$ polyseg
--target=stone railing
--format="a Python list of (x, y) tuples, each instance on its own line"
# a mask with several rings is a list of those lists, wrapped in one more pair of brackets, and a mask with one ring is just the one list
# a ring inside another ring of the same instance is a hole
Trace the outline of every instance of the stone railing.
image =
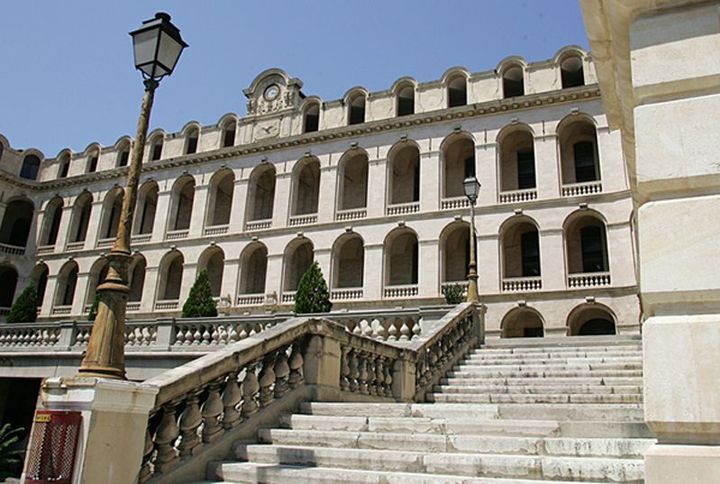
[(602, 192), (602, 181), (592, 181), (590, 182), (577, 183), (562, 185), (562, 196), (564, 197), (579, 196), (600, 193)]
[(37, 251), (38, 255), (50, 254), (50, 253), (54, 252), (55, 246), (53, 245), (41, 245), (37, 247)]
[(237, 305), (241, 306), (262, 305), (265, 301), (265, 296), (264, 292), (259, 294), (241, 294), (237, 296)]
[(281, 303), (286, 304), (290, 304), (294, 303), (295, 299), (296, 291), (286, 291), (282, 293), (281, 299)]
[(418, 284), (412, 284), (410, 285), (402, 285), (386, 286), (384, 289), (384, 298), (398, 298), (413, 297), (418, 295)]
[(145, 233), (143, 234), (133, 234), (131, 240), (133, 244), (150, 242), (152, 237), (152, 233)]
[(139, 301), (128, 301), (127, 304), (126, 308), (127, 312), (136, 312), (140, 311), (141, 307), (141, 302)]
[(367, 208), (357, 208), (355, 209), (347, 209), (339, 210), (336, 212), (335, 221), (343, 221), (356, 220), (366, 218), (367, 214)]
[(11, 255), (25, 255), (25, 247), (18, 246), (2, 243), (0, 243), (0, 253)]
[(173, 240), (184, 239), (188, 237), (189, 235), (189, 229), (182, 229), (178, 230), (171, 230), (166, 232), (165, 239), (168, 240)]
[(587, 273), (569, 274), (567, 279), (569, 288), (581, 288), (592, 287), (607, 286), (611, 284), (610, 272), (595, 272), (593, 273)]
[(316, 318), (294, 318), (145, 381), (144, 385), (157, 390), (154, 407), (149, 413), (141, 468), (138, 475), (140, 482), (166, 483), (204, 478), (208, 462), (227, 457), (235, 441), (256, 437), (257, 428), (277, 425), (281, 415), (295, 410), (301, 401), (364, 401), (369, 402), (406, 401), (424, 401), (426, 391), (474, 345), (482, 339), (481, 312), (472, 304), (462, 304), (452, 310), (436, 324), (426, 340), (416, 342), (414, 346), (402, 348), (353, 334), (334, 322)]
[(203, 233), (204, 236), (208, 236), (221, 235), (227, 233), (229, 229), (229, 224), (219, 225), (205, 227)]
[(9, 307), (0, 307), (0, 316), (7, 316), (10, 312), (11, 308)]
[(71, 242), (67, 244), (66, 249), (68, 251), (73, 251), (80, 250), (84, 249), (85, 241), (78, 241), (76, 242)]
[(501, 191), (499, 194), (499, 202), (504, 204), (505, 203), (513, 203), (531, 201), (537, 199), (537, 188), (532, 188), (530, 189), (526, 189), (507, 191)]
[(52, 314), (55, 315), (68, 315), (70, 314), (72, 310), (72, 306), (70, 305), (57, 305), (59, 306), (54, 306), (52, 309)]
[(456, 209), (469, 208), (469, 200), (464, 196), (459, 197), (443, 198), (441, 201), (441, 209), (444, 210)]
[(420, 203), (418, 200), (417, 202), (401, 203), (388, 205), (386, 212), (387, 215), (402, 215), (407, 214), (416, 213), (420, 211)]
[(542, 289), (542, 279), (539, 275), (535, 277), (519, 277), (503, 278), (502, 283), (502, 292), (520, 292), (533, 291)]
[(249, 221), (245, 223), (245, 229), (247, 232), (263, 230), (271, 228), (272, 224), (272, 219), (266, 219), (260, 220)]
[(363, 288), (359, 287), (360, 288), (336, 288), (330, 290), (330, 299), (333, 301), (340, 301), (357, 300), (363, 298)]
[(114, 236), (109, 238), (106, 238), (98, 239), (96, 245), (97, 248), (102, 248), (111, 247), (115, 240)]
[(179, 306), (179, 300), (157, 300), (154, 306), (156, 310), (177, 310)]
[(295, 226), (308, 225), (313, 224), (317, 222), (317, 213), (312, 214), (292, 215), (289, 219), (289, 226)]

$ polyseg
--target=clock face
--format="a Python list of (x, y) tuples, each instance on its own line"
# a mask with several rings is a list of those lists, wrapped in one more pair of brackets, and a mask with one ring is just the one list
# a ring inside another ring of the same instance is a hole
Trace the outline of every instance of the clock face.
[(272, 101), (278, 97), (280, 91), (279, 90), (278, 86), (273, 84), (266, 88), (264, 92), (264, 96), (266, 100), (271, 101)]

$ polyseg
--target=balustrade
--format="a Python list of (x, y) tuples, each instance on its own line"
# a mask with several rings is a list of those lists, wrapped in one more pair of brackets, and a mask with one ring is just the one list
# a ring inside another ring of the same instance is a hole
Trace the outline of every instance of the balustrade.
[(592, 287), (607, 286), (611, 284), (610, 272), (596, 272), (594, 273), (586, 273), (572, 274), (568, 275), (568, 288), (579, 288)]
[(290, 216), (289, 221), (289, 226), (297, 226), (313, 224), (317, 222), (317, 214), (305, 214), (303, 215), (296, 215)]
[(146, 234), (133, 234), (131, 240), (133, 244), (146, 243), (151, 241), (152, 236), (151, 232)]
[(217, 225), (215, 226), (205, 227), (203, 232), (204, 236), (208, 236), (221, 235), (227, 233), (229, 229), (229, 225)]
[(330, 291), (330, 299), (334, 301), (340, 301), (362, 299), (363, 297), (363, 288), (337, 288)]
[(358, 208), (356, 209), (352, 209), (338, 210), (335, 217), (335, 221), (343, 221), (356, 220), (366, 218), (367, 214), (367, 208)]
[(578, 196), (594, 194), (602, 192), (602, 181), (592, 181), (590, 182), (577, 183), (562, 185), (562, 196), (565, 197)]
[(106, 238), (98, 239), (96, 246), (98, 248), (104, 248), (111, 247), (116, 239), (113, 237), (109, 238)]
[(85, 242), (83, 241), (80, 241), (76, 242), (71, 242), (67, 244), (66, 250), (69, 251), (73, 251), (82, 250), (84, 247)]
[(189, 233), (189, 229), (184, 229), (180, 230), (177, 230), (167, 231), (165, 238), (167, 240), (173, 240), (184, 239), (188, 237)]
[(441, 201), (441, 209), (445, 210), (469, 208), (469, 200), (464, 196), (460, 197), (456, 197), (444, 198)]
[(395, 204), (388, 205), (386, 212), (387, 215), (402, 215), (407, 214), (416, 213), (420, 211), (420, 205), (419, 200), (418, 202), (414, 202)]
[(406, 285), (386, 286), (384, 290), (384, 297), (389, 298), (398, 298), (413, 297), (418, 295), (418, 287), (416, 283), (411, 285)]
[(38, 255), (42, 255), (49, 254), (54, 252), (55, 246), (53, 245), (42, 245), (37, 247), (37, 251)]
[(179, 306), (179, 300), (160, 300), (155, 302), (155, 310), (176, 310)]
[(282, 293), (281, 300), (282, 304), (289, 304), (294, 303), (296, 294), (296, 291), (287, 291)]
[(260, 305), (264, 303), (265, 299), (265, 294), (243, 294), (239, 295), (238, 294), (237, 303), (238, 306), (243, 306)]
[(25, 255), (25, 247), (17, 246), (8, 244), (0, 243), (0, 253), (11, 255)]
[(245, 226), (245, 230), (248, 232), (269, 229), (272, 225), (272, 219), (268, 219), (264, 220), (260, 220), (250, 221), (246, 222)]
[(521, 277), (503, 278), (502, 283), (502, 292), (522, 292), (533, 291), (542, 289), (542, 278), (539, 276), (535, 277)]
[(506, 203), (514, 203), (531, 201), (537, 199), (537, 188), (530, 188), (532, 189), (527, 189), (507, 191), (503, 191), (499, 193), (499, 202), (503, 204)]

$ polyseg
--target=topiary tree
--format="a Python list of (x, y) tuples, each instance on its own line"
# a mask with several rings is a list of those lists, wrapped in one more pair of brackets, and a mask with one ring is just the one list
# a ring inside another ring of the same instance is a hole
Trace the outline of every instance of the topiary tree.
[(25, 429), (19, 428), (12, 429), (10, 422), (0, 426), (0, 478), (4, 481), (9, 477), (19, 477), (21, 469), (22, 457), (24, 453), (24, 449), (16, 447), (20, 439), (20, 435)]
[(33, 285), (29, 285), (20, 295), (12, 306), (6, 320), (7, 323), (33, 322), (36, 321), (37, 313), (37, 293), (36, 289)]
[(328, 287), (318, 263), (314, 262), (303, 275), (299, 282), (295, 297), (295, 304), (294, 309), (295, 313), (318, 313), (329, 312), (333, 306), (330, 301)]
[(183, 306), (182, 313), (182, 317), (213, 317), (217, 316), (217, 306), (212, 296), (207, 270), (202, 270), (198, 275), (190, 291), (188, 298)]
[(100, 300), (100, 295), (96, 292), (95, 296), (94, 297), (93, 302), (89, 310), (88, 317), (87, 316), (88, 321), (94, 321), (96, 318)]
[(442, 287), (442, 291), (444, 296), (447, 303), (453, 305), (459, 304), (465, 301), (465, 297), (464, 294), (465, 290), (463, 286), (459, 284), (449, 284)]

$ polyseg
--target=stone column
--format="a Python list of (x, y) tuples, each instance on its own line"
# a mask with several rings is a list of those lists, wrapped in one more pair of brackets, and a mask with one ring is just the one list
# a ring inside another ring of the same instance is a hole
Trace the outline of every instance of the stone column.
[(597, 136), (600, 174), (602, 182), (603, 192), (611, 192), (625, 190), (628, 188), (627, 183), (627, 168), (623, 160), (622, 154), (621, 137), (617, 131), (610, 131), (608, 128), (602, 127), (597, 128)]
[(481, 187), (476, 205), (481, 207), (483, 206), (494, 205), (497, 203), (498, 183), (497, 159), (495, 143), (477, 144), (475, 151), (476, 157), (476, 170), (477, 178), (481, 185)]
[(193, 201), (192, 212), (190, 221), (189, 238), (195, 238), (202, 237), (204, 229), (208, 222), (208, 202), (210, 185), (201, 185), (195, 187), (195, 191)]
[(616, 287), (623, 286), (631, 286), (636, 284), (634, 269), (635, 265), (635, 257), (632, 244), (629, 223), (620, 223), (622, 224), (611, 225), (607, 227), (607, 245), (609, 268), (612, 286)]
[(440, 210), (440, 152), (436, 150), (432, 151), (420, 153), (420, 212), (430, 212)]
[(479, 294), (496, 294), (500, 292), (500, 280), (501, 274), (499, 256), (499, 243), (497, 234), (487, 234), (480, 236), (478, 233), (477, 242), (477, 252), (478, 290)]
[(385, 158), (369, 159), (368, 174), (368, 190), (367, 213), (368, 218), (381, 217), (385, 214), (387, 195), (387, 167)]
[(541, 230), (539, 234), (541, 273), (543, 290), (552, 290), (563, 291), (567, 287), (566, 280), (567, 273), (565, 265), (565, 254), (563, 236), (563, 229), (561, 227), (551, 229)]
[(234, 184), (233, 198), (229, 226), (229, 233), (239, 233), (244, 231), (244, 227), (246, 212), (248, 188), (249, 183), (248, 180), (236, 180)]
[(44, 299), (41, 307), (40, 316), (46, 317), (51, 315), (54, 304), (56, 294), (57, 286), (57, 274), (49, 275), (47, 281)]
[(364, 281), (363, 296), (365, 300), (378, 300), (382, 298), (382, 294), (384, 278), (383, 261), (383, 244), (366, 244), (364, 256), (364, 268), (363, 283)]
[(103, 206), (104, 204), (102, 200), (96, 200), (92, 202), (91, 212), (85, 239), (84, 249), (87, 250), (93, 249), (97, 246), (97, 241), (100, 236), (100, 223), (102, 219)]
[(286, 227), (288, 223), (288, 218), (290, 213), (292, 200), (290, 199), (291, 191), (291, 172), (286, 173), (281, 173), (277, 175), (276, 179), (275, 196), (273, 208), (272, 228), (277, 228)]
[(170, 190), (158, 192), (158, 200), (156, 209), (156, 213), (153, 225), (152, 233), (151, 242), (160, 242), (164, 240), (169, 221), (171, 219), (170, 206), (172, 191)]
[(141, 300), (140, 312), (150, 312), (154, 310), (154, 304), (157, 298), (156, 294), (159, 274), (159, 267), (146, 267), (146, 271)]
[[(716, 114), (720, 109), (720, 64), (717, 55), (720, 45), (719, 1), (699, 3), (688, 1), (660, 2), (625, 0), (620, 7), (611, 0), (580, 0), (610, 124), (622, 129), (624, 153), (636, 205), (640, 290), (644, 315), (643, 336), (644, 392), (645, 418), (659, 441), (645, 453), (645, 483), (716, 483), (720, 474), (720, 389), (720, 271), (718, 265), (720, 194), (720, 126)], [(669, 5), (662, 11), (657, 5)]]
[(439, 268), (439, 240), (421, 240), (418, 244), (418, 278), (418, 288), (419, 296), (425, 298), (440, 297), (439, 289), (440, 285)]
[(560, 186), (562, 182), (559, 166), (557, 147), (557, 135), (535, 136), (534, 145), (536, 184), (538, 195), (538, 199), (556, 199), (560, 197)]
[[(337, 186), (337, 166), (328, 166), (323, 164), (321, 168), (320, 175), (319, 193), (318, 202), (318, 223), (327, 223), (333, 221), (337, 202), (336, 198)], [(323, 159), (320, 163), (324, 163)]]
[(65, 251), (66, 246), (71, 236), (70, 232), (73, 210), (74, 207), (71, 205), (62, 207), (62, 214), (54, 251), (57, 252), (61, 252)]

